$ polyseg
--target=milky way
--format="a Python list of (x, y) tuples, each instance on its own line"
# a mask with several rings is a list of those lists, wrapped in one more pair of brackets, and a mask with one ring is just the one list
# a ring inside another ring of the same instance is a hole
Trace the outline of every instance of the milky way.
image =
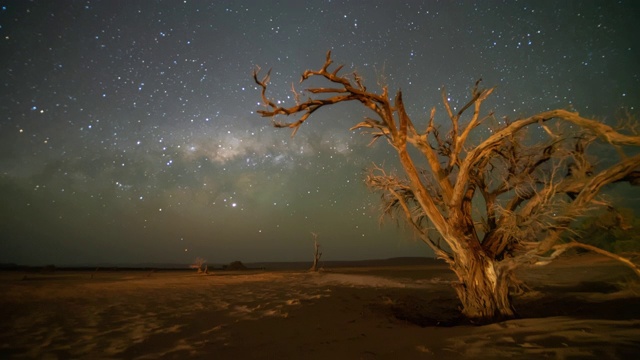
[(498, 87), (486, 107), (495, 110), (496, 116), (515, 118), (554, 108), (569, 108), (611, 122), (625, 109), (633, 112), (640, 107), (640, 49), (636, 22), (640, 17), (640, 5), (635, 1), (570, 2), (538, 1), (405, 1), (51, 1), (0, 1), (0, 80), (2, 91), (0, 102), (0, 262), (29, 264), (188, 263), (199, 255), (210, 262), (312, 260), (313, 232), (318, 233), (326, 259), (355, 259), (432, 255), (425, 245), (415, 241), (409, 231), (391, 222), (379, 227), (380, 196), (369, 192), (363, 183), (365, 169), (375, 162), (393, 168), (395, 160), (389, 146), (382, 142), (368, 148), (369, 137), (347, 130), (365, 114), (358, 106), (344, 105), (316, 113), (294, 138), (257, 115), (261, 95), (250, 77), (256, 66), (273, 69), (270, 96), (284, 104), (293, 104), (291, 86), (305, 69), (321, 67), (327, 50), (332, 50), (334, 61), (359, 72), (370, 90), (387, 83), (391, 91), (402, 88), (410, 116), (417, 123), (426, 119), (430, 108), (438, 104), (443, 85), (453, 106), (463, 104), (473, 83), (480, 77), (485, 85)]

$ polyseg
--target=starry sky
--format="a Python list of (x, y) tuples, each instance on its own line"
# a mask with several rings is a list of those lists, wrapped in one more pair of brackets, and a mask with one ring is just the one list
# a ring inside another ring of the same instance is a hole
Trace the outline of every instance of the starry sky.
[(476, 79), (498, 88), (485, 106), (500, 116), (515, 118), (554, 108), (569, 108), (611, 122), (623, 108), (633, 112), (640, 107), (640, 46), (637, 27), (640, 5), (638, 1), (234, 1), (139, 1), (132, 0), (86, 1), (0, 1), (0, 263), (75, 265), (81, 264), (188, 263), (201, 256), (211, 263), (312, 260), (313, 231), (318, 233), (326, 260), (382, 258), (401, 256), (431, 256), (429, 249), (391, 221), (379, 226), (380, 196), (367, 190), (363, 182), (366, 170), (373, 162), (394, 168), (394, 153), (384, 141), (367, 148), (369, 137), (347, 130), (367, 113), (356, 105), (344, 104), (317, 112), (292, 139), (288, 130), (277, 130), (255, 113), (260, 108), (260, 95), (250, 75), (256, 66), (273, 69), (269, 97), (293, 105), (290, 87), (305, 69), (322, 67), (326, 50), (332, 50), (334, 61), (359, 72), (370, 90), (387, 83), (392, 93), (401, 87), (410, 117), (417, 123), (427, 119), (429, 109), (438, 104), (443, 84), (454, 107), (464, 101)]

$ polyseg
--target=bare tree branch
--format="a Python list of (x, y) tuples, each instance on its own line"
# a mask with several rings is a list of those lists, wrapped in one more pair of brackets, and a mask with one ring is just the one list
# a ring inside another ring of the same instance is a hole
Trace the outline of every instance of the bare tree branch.
[(572, 241), (568, 243), (560, 244), (556, 245), (552, 247), (553, 253), (549, 257), (545, 258), (540, 258), (536, 264), (537, 265), (544, 265), (557, 258), (567, 250), (574, 248), (580, 248), (584, 249), (606, 256), (615, 260), (625, 265), (631, 269), (636, 275), (640, 277), (640, 268), (634, 263), (628, 259), (619, 255), (610, 252), (594, 246), (587, 244), (581, 243), (576, 241)]
[[(517, 266), (546, 258), (548, 253), (580, 245), (562, 244), (562, 237), (574, 220), (594, 207), (611, 205), (597, 197), (604, 186), (622, 181), (640, 186), (640, 138), (636, 121), (627, 121), (625, 129), (617, 130), (608, 125), (566, 110), (551, 110), (513, 121), (506, 118), (494, 128), (489, 122), (489, 136), (473, 130), (495, 118), (492, 112), (484, 112), (482, 106), (495, 88), (481, 89), (479, 80), (473, 85), (470, 98), (458, 111), (453, 110), (443, 87), (442, 104), (450, 127), (445, 137), (441, 134), (434, 106), (431, 110), (424, 131), (418, 129), (408, 113), (402, 91), (397, 92), (392, 103), (385, 85), (380, 94), (368, 90), (357, 72), (341, 76), (342, 66), (333, 67), (329, 51), (320, 70), (305, 70), (300, 82), (316, 77), (330, 85), (312, 87), (304, 90), (312, 96), (303, 101), (292, 85), (296, 105), (288, 107), (278, 105), (266, 96), (271, 71), (261, 78), (257, 67), (252, 76), (260, 89), (264, 110), (257, 111), (261, 116), (271, 118), (273, 126), (293, 129), (292, 136), (311, 115), (323, 107), (356, 100), (372, 112), (350, 130), (360, 129), (372, 136), (371, 144), (382, 137), (396, 150), (405, 179), (390, 175), (375, 165), (367, 178), (368, 186), (382, 193), (385, 214), (401, 213), (414, 231), (437, 255), (448, 263), (459, 279), (456, 289), (462, 302), (465, 315), (479, 320), (513, 315), (508, 296), (509, 282), (514, 282), (513, 269)], [(588, 149), (595, 142), (609, 147), (619, 154), (619, 158), (598, 163), (599, 154)], [(281, 122), (274, 119), (296, 115), (295, 120)], [(431, 232), (437, 232), (442, 242), (432, 240)]]

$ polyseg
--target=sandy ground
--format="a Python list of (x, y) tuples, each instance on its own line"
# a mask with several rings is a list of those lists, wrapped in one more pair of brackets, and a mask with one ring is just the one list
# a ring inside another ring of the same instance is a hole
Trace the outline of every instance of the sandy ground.
[(205, 275), (182, 272), (119, 272), (30, 274), (10, 272), (0, 274), (0, 359), (360, 359), (443, 359), (476, 358), (625, 359), (640, 358), (640, 292), (631, 272), (617, 264), (592, 256), (582, 256), (576, 265), (564, 260), (522, 275), (535, 291), (513, 300), (522, 318), (484, 326), (458, 325), (458, 303), (450, 284), (453, 275), (443, 266), (409, 266), (329, 269), (320, 273), (269, 271), (235, 273), (221, 272)]

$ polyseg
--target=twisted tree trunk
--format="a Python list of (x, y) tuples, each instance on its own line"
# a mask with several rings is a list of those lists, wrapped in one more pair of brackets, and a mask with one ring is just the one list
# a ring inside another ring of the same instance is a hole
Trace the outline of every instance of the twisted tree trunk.
[[(474, 129), (494, 118), (493, 111), (481, 116), (481, 106), (494, 89), (480, 89), (480, 79), (472, 87), (470, 100), (457, 110), (450, 104), (446, 91), (442, 88), (442, 102), (451, 124), (448, 132), (442, 135), (435, 119), (436, 109), (432, 108), (426, 127), (419, 130), (406, 112), (401, 91), (392, 100), (385, 85), (380, 94), (367, 90), (358, 74), (339, 75), (342, 66), (332, 67), (331, 53), (327, 52), (325, 63), (319, 70), (305, 70), (301, 83), (312, 77), (324, 79), (330, 86), (313, 86), (305, 90), (310, 96), (304, 101), (292, 85), (296, 105), (283, 107), (266, 96), (270, 72), (259, 80), (257, 68), (252, 75), (260, 90), (265, 109), (257, 111), (261, 116), (271, 118), (274, 127), (293, 129), (292, 136), (311, 115), (323, 107), (356, 100), (372, 113), (350, 130), (365, 129), (376, 140), (385, 138), (397, 153), (405, 178), (386, 173), (376, 165), (367, 178), (367, 185), (382, 192), (385, 215), (399, 213), (439, 258), (447, 262), (458, 278), (455, 288), (462, 304), (462, 313), (477, 324), (514, 317), (509, 295), (510, 286), (520, 286), (513, 274), (514, 268), (527, 262), (552, 260), (569, 247), (580, 247), (600, 252), (625, 263), (640, 274), (637, 266), (627, 259), (577, 242), (565, 243), (562, 236), (576, 218), (597, 206), (611, 206), (597, 196), (605, 185), (623, 181), (636, 185), (640, 184), (640, 156), (637, 152), (640, 142), (636, 121), (621, 130), (566, 110), (550, 110), (523, 119), (495, 121), (498, 127), (490, 131), (490, 135), (469, 140)], [(604, 155), (587, 151), (588, 145), (597, 142), (608, 145), (621, 156), (605, 162), (592, 161)], [(543, 130), (546, 137), (527, 139), (526, 128)], [(297, 120), (281, 122), (274, 118), (297, 115)], [(480, 216), (473, 217), (476, 209)]]
[(515, 317), (509, 294), (509, 270), (501, 267), (493, 260), (479, 253), (469, 252), (466, 259), (460, 258), (452, 268), (458, 278), (459, 282), (454, 287), (462, 304), (462, 312), (471, 322), (481, 324)]

